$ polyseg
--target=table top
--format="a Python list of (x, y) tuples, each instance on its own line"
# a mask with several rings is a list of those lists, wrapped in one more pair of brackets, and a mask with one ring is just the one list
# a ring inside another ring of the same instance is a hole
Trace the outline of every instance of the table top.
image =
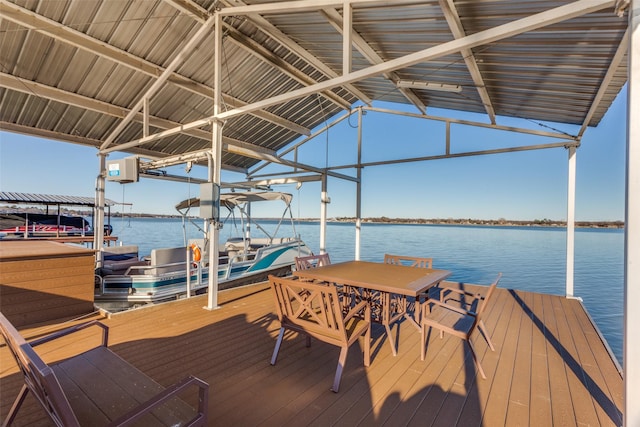
[(348, 261), (294, 272), (295, 276), (331, 282), (340, 284), (366, 288), (379, 291), (406, 295), (414, 297), (430, 288), (451, 275), (451, 271), (436, 269), (429, 269), (365, 261)]

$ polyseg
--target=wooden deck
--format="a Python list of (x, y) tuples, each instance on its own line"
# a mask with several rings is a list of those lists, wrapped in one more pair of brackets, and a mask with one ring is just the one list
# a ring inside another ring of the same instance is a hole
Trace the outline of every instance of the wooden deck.
[[(425, 362), (419, 356), (420, 333), (406, 321), (400, 325), (397, 357), (392, 356), (383, 327), (375, 327), (372, 362), (369, 368), (363, 367), (360, 344), (351, 347), (338, 395), (330, 391), (338, 356), (338, 348), (315, 341), (306, 349), (304, 339), (292, 334), (285, 337), (276, 367), (269, 364), (279, 325), (274, 313), (274, 301), (268, 286), (258, 285), (220, 293), (221, 308), (213, 311), (203, 310), (206, 300), (204, 296), (114, 315), (103, 321), (110, 326), (110, 346), (118, 354), (163, 385), (171, 384), (189, 372), (210, 383), (210, 424), (217, 426), (325, 426), (329, 425), (442, 426), (523, 426), (622, 425), (623, 387), (621, 375), (579, 301), (553, 296), (499, 289), (485, 319), (497, 351), (492, 353), (479, 333), (475, 337), (475, 343), (488, 379), (477, 377), (473, 362), (462, 341), (452, 337), (439, 338), (437, 333), (430, 337)], [(6, 415), (22, 381), (5, 345), (0, 348), (0, 415)], [(88, 345), (90, 339), (83, 335), (58, 348), (44, 347), (40, 351), (46, 361), (59, 360)], [(28, 397), (18, 416), (16, 425), (49, 425), (32, 397)], [(22, 329), (24, 336), (33, 337), (59, 326)]]

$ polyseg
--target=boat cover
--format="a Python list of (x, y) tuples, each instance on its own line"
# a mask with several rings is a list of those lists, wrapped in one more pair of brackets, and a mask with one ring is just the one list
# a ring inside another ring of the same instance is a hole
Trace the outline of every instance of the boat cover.
[[(265, 201), (282, 200), (288, 206), (290, 205), (292, 198), (291, 194), (279, 192), (243, 192), (239, 193), (226, 193), (220, 195), (220, 204), (232, 209), (238, 205), (249, 202), (256, 202)], [(179, 211), (188, 208), (195, 207), (199, 207), (200, 202), (200, 198), (191, 198), (178, 203), (175, 208)]]

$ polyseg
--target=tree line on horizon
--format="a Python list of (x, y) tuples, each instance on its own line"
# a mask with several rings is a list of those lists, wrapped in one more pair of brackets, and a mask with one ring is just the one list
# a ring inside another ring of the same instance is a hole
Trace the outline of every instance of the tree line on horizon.
[[(425, 224), (440, 225), (444, 224), (459, 225), (478, 225), (527, 226), (566, 227), (566, 221), (562, 220), (543, 219), (523, 220), (510, 220), (503, 218), (487, 220), (483, 219), (461, 218), (394, 218), (382, 216), (380, 217), (370, 217), (362, 218), (363, 222), (375, 223), (406, 224)], [(624, 221), (617, 220), (615, 221), (576, 221), (575, 226), (580, 227), (607, 228), (624, 228)], [(111, 212), (111, 218), (131, 217), (168, 218), (180, 218), (180, 214), (160, 214), (138, 213)], [(34, 213), (45, 213), (45, 209), (35, 207), (19, 208), (15, 205), (11, 206), (0, 206), (0, 213), (9, 213), (18, 211)], [(73, 215), (90, 217), (92, 214), (92, 210), (78, 210), (62, 208), (60, 214), (63, 215)], [(355, 222), (356, 217), (335, 217), (328, 220), (335, 222)], [(296, 220), (303, 221), (319, 221), (319, 218), (296, 218)], [(58, 212), (49, 212), (54, 214)]]

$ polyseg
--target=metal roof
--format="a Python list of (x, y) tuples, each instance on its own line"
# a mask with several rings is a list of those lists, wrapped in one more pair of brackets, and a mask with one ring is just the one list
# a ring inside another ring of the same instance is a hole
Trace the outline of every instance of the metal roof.
[[(28, 193), (9, 192), (0, 192), (0, 203), (34, 204), (43, 205), (57, 205), (80, 206), (95, 206), (95, 197), (70, 196), (60, 195), (55, 195)], [(106, 206), (112, 206), (118, 204), (115, 202), (106, 198), (105, 203)]]
[[(310, 0), (303, 2), (244, 0), (0, 0), (0, 129), (110, 149), (142, 138), (144, 115), (139, 111), (120, 132), (118, 126), (168, 68), (173, 71), (148, 101), (150, 135), (200, 120), (205, 123), (141, 145), (118, 149), (156, 159), (211, 148), (211, 126), (206, 119), (213, 116), (214, 56), (213, 31), (216, 14), (221, 14), (223, 27), (221, 87), (223, 94), (223, 111), (237, 111), (224, 118), (222, 163), (225, 168), (244, 171), (277, 152), (339, 112), (378, 100), (412, 104), (422, 113), (432, 107), (484, 113), (493, 124), (496, 115), (585, 125), (597, 125), (626, 81), (627, 19), (614, 13), (614, 1), (483, 0), (381, 1), (350, 0), (351, 20), (343, 18), (344, 1)], [(343, 75), (343, 24), (351, 22), (351, 68)], [(299, 90), (300, 96), (279, 102), (263, 101)], [(403, 82), (423, 84), (430, 88), (402, 87)], [(431, 91), (434, 86), (448, 87), (456, 92)], [(249, 113), (237, 113), (242, 106)]]

